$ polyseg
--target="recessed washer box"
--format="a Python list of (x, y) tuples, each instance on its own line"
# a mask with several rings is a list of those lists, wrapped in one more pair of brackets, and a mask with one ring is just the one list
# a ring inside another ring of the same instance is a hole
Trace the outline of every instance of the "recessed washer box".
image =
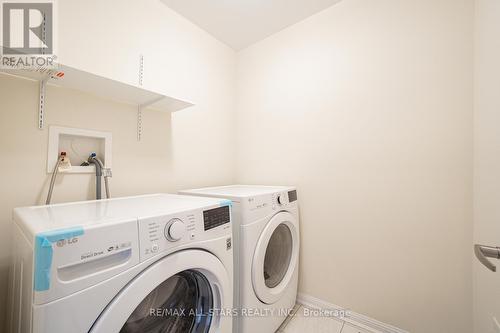
[(95, 173), (95, 169), (94, 165), (86, 166), (80, 166), (82, 162), (86, 161), (91, 152), (95, 152), (102, 161), (106, 168), (112, 168), (112, 133), (100, 131), (54, 126), (50, 126), (49, 131), (48, 157), (47, 160), (47, 173), (52, 173), (57, 162), (60, 152), (65, 151), (72, 164), (72, 169), (64, 172), (67, 173)]

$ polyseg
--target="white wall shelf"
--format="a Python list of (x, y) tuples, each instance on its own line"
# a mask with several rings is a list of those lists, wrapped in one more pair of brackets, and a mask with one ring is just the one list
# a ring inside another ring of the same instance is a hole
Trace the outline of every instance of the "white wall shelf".
[[(10, 69), (1, 69), (0, 71), (5, 74), (31, 80), (35, 80), (40, 82), (40, 99), (39, 108), (38, 127), (43, 130), (44, 124), (44, 113), (47, 112), (44, 105), (46, 84), (72, 89), (88, 93), (106, 99), (137, 106), (139, 114), (143, 109), (149, 109), (164, 112), (173, 112), (181, 110), (194, 105), (193, 103), (148, 90), (91, 73), (64, 65), (59, 64), (57, 69), (43, 72), (31, 70), (18, 69), (14, 70)], [(139, 116), (138, 118), (138, 137), (139, 141), (142, 130)]]

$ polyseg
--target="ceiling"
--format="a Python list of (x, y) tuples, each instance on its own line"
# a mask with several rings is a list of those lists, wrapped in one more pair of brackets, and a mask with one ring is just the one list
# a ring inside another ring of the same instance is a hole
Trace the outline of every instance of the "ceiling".
[(240, 50), (306, 18), (342, 0), (160, 0), (166, 5), (234, 49)]

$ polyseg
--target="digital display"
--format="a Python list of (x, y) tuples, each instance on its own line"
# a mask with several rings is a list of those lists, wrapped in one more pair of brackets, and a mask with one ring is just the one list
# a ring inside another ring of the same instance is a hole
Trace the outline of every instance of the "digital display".
[(206, 231), (228, 223), (230, 223), (230, 207), (228, 206), (221, 207), (209, 210), (203, 212), (204, 224), (204, 230)]
[(289, 202), (292, 202), (297, 201), (297, 191), (295, 190), (288, 192)]

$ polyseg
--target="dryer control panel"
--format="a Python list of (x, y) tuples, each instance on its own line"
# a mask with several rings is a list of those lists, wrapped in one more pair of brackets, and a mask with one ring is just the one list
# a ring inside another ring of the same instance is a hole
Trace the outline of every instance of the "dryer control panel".
[(297, 190), (291, 190), (289, 191), (277, 193), (273, 195), (273, 209), (280, 209), (285, 208), (290, 205), (297, 201), (298, 197), (297, 196)]
[(280, 211), (292, 211), (298, 209), (298, 197), (296, 189), (290, 188), (292, 189), (272, 193), (248, 197), (241, 201), (241, 208), (245, 215), (245, 217), (241, 223), (251, 222), (276, 213)]

